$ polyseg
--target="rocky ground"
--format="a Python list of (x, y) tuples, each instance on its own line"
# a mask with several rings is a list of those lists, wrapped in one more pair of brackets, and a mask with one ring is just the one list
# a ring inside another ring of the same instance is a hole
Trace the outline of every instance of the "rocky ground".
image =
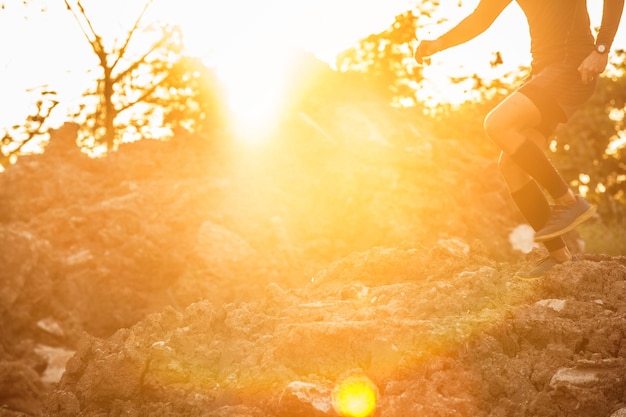
[(368, 382), (376, 416), (603, 417), (626, 416), (626, 258), (588, 253), (537, 281), (521, 281), (514, 274), (543, 255), (538, 248), (526, 255), (514, 249), (508, 237), (521, 222), (491, 160), (454, 141), (434, 136), (427, 120), (382, 112), (376, 105), (363, 104), (339, 108), (323, 118), (296, 114), (271, 145), (235, 148), (221, 145), (219, 139), (180, 135), (170, 142), (142, 141), (124, 146), (104, 159), (90, 159), (75, 148), (75, 128), (68, 124), (54, 134), (44, 154), (24, 157), (0, 175), (0, 416), (147, 416), (258, 417), (336, 416), (345, 411), (340, 400), (344, 380)]

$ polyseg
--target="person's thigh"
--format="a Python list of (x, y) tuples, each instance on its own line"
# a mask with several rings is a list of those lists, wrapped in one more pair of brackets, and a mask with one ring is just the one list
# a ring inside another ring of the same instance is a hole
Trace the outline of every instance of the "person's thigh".
[(584, 83), (576, 67), (564, 64), (556, 64), (550, 66), (527, 80), (518, 90), (532, 100), (540, 110), (544, 123), (555, 125), (559, 123), (564, 123), (590, 99), (596, 89), (597, 79), (592, 82)]
[(597, 83), (597, 78), (592, 82), (584, 83), (576, 67), (569, 64), (553, 64), (540, 72), (529, 77), (517, 91), (529, 98), (541, 112), (541, 122), (535, 128), (548, 138), (553, 134), (558, 124), (567, 122), (571, 116), (583, 106), (594, 93)]
[(501, 150), (508, 154), (514, 153), (518, 148), (527, 138), (526, 131), (539, 126), (542, 117), (540, 111), (532, 100), (523, 94), (518, 92), (514, 92), (506, 98), (491, 111), (486, 117), (484, 126), (487, 134)]

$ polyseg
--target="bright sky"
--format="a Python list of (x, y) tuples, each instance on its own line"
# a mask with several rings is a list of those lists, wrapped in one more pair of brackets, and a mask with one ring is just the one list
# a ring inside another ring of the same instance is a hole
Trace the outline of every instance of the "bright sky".
[[(275, 45), (288, 43), (312, 51), (322, 59), (332, 63), (335, 55), (369, 34), (381, 31), (390, 25), (396, 15), (412, 8), (419, 0), (319, 0), (313, 1), (291, 0), (155, 0), (147, 18), (160, 17), (181, 25), (189, 51), (219, 64), (228, 61), (228, 72), (235, 72), (236, 67), (243, 78), (274, 58), (268, 55)], [(80, 96), (87, 86), (85, 72), (96, 65), (93, 52), (61, 0), (47, 3), (47, 13), (29, 13), (28, 20), (21, 17), (26, 9), (16, 3), (0, 11), (0, 35), (4, 41), (0, 44), (0, 126), (23, 121), (30, 99), (24, 90), (46, 84), (58, 92), (63, 105)], [(511, 6), (490, 31), (472, 43), (438, 55), (425, 74), (437, 85), (443, 85), (448, 76), (454, 76), (487, 67), (493, 50), (502, 50), (504, 60), (514, 66), (528, 61), (528, 39), (522, 16), (517, 6)], [(121, 28), (128, 30), (144, 4), (144, 0), (111, 0), (105, 1), (85, 0), (84, 4), (98, 32), (102, 32), (106, 38)], [(429, 34), (418, 33), (418, 37), (432, 37), (438, 35), (473, 9), (479, 0), (465, 0), (461, 9), (456, 2), (441, 2), (449, 7), (449, 23), (433, 29)], [(598, 24), (601, 1), (590, 0), (592, 19)], [(616, 46), (626, 46), (623, 23)]]

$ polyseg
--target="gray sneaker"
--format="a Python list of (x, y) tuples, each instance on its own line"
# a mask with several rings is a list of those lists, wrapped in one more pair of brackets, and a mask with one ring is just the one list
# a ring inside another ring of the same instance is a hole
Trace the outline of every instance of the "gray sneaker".
[(536, 263), (534, 268), (529, 271), (519, 271), (516, 273), (516, 277), (523, 280), (532, 280), (540, 278), (550, 271), (557, 265), (563, 263), (550, 256), (541, 259)]
[(553, 207), (551, 216), (544, 227), (535, 233), (534, 240), (537, 242), (542, 242), (559, 236), (573, 229), (593, 216), (596, 211), (595, 207), (591, 206), (581, 197), (577, 195), (575, 205), (557, 205)]

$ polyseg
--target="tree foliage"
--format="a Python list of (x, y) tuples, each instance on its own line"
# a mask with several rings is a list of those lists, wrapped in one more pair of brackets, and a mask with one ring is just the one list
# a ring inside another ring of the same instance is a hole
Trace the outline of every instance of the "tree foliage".
[[(529, 71), (526, 66), (489, 82), (475, 74), (451, 79), (451, 83), (471, 85), (473, 92), (473, 99), (460, 104), (441, 103), (435, 108), (430, 108), (415, 95), (423, 82), (422, 68), (413, 63), (411, 43), (415, 40), (415, 34), (427, 25), (439, 23), (436, 19), (438, 2), (424, 2), (419, 10), (410, 11), (398, 16), (393, 24), (385, 31), (369, 36), (339, 57), (336, 65), (340, 72), (354, 74), (373, 86), (392, 104), (402, 104), (425, 110), (437, 121), (438, 133), (446, 137), (483, 144), (485, 152), (498, 153), (482, 130), (482, 123), (487, 113), (501, 100), (520, 84)], [(624, 142), (624, 116), (626, 112), (626, 53), (619, 50), (610, 75), (601, 77), (595, 94), (586, 106), (573, 117), (567, 124), (560, 126), (555, 136), (550, 138), (554, 161), (571, 184), (582, 192), (586, 191), (599, 203), (604, 219), (620, 219), (626, 210), (626, 146), (612, 146), (620, 139)], [(492, 67), (499, 66), (503, 62), (500, 54), (495, 52)]]
[[(26, 150), (29, 144), (44, 140), (48, 129), (46, 123), (52, 111), (58, 104), (56, 93), (46, 86), (26, 90), (31, 95), (35, 97), (32, 106), (23, 123), (0, 129), (0, 171), (16, 161), (18, 156)], [(23, 13), (22, 17), (26, 20), (32, 11), (46, 12), (46, 4), (44, 0), (14, 0), (12, 1), (0, 1), (0, 11), (6, 11)]]
[(423, 78), (421, 67), (415, 64), (413, 57), (413, 48), (417, 30), (435, 22), (434, 12), (440, 3), (436, 0), (426, 0), (420, 4), (419, 9), (411, 10), (397, 16), (394, 23), (387, 29), (377, 34), (373, 34), (360, 41), (357, 45), (341, 54), (337, 59), (337, 69), (341, 72), (351, 72), (360, 74), (364, 81), (376, 89), (392, 103), (402, 103), (406, 105), (416, 105), (420, 104), (415, 97), (415, 90)]
[(162, 119), (164, 125), (174, 130), (181, 129), (192, 132), (210, 133), (224, 126), (225, 122), (224, 105), (225, 99), (216, 74), (214, 70), (206, 66), (200, 59), (182, 56), (174, 62), (162, 69), (164, 76), (152, 94), (145, 98), (146, 103), (157, 108), (166, 109)]
[(19, 154), (23, 153), (29, 143), (39, 140), (44, 136), (47, 130), (46, 121), (52, 111), (58, 104), (56, 97), (56, 92), (45, 89), (32, 92), (38, 96), (32, 109), (22, 124), (15, 125), (0, 131), (1, 136), (0, 143), (0, 170), (15, 162)]
[[(79, 135), (80, 146), (94, 148), (104, 145), (110, 150), (121, 142), (147, 138), (164, 137), (177, 128), (198, 132), (209, 132), (223, 125), (222, 105), (223, 101), (215, 73), (198, 59), (183, 56), (183, 37), (179, 28), (167, 25), (142, 25), (142, 19), (152, 0), (147, 1), (142, 12), (124, 38), (118, 39), (108, 50), (104, 40), (94, 28), (87, 12), (79, 0), (72, 3), (65, 1), (98, 59), (100, 74), (93, 88), (86, 92), (84, 102), (74, 116), (85, 128)], [(144, 43), (147, 38), (153, 42), (139, 53), (131, 53), (133, 40), (141, 36)]]
[[(145, 15), (154, 0), (146, 0), (136, 19), (126, 32), (114, 38), (106, 38), (94, 24), (95, 12), (90, 12), (88, 0), (64, 0), (67, 10), (73, 16), (96, 58), (97, 66), (89, 72), (93, 74), (93, 85), (86, 91), (74, 110), (68, 117), (80, 125), (79, 146), (87, 150), (114, 149), (119, 143), (138, 139), (168, 136), (174, 129), (181, 128), (193, 131), (211, 131), (222, 124), (221, 99), (215, 74), (200, 61), (183, 55), (183, 38), (180, 28), (145, 21)], [(36, 138), (45, 136), (48, 126), (44, 123), (57, 103), (55, 93), (49, 88), (38, 97), (31, 114), (20, 124), (0, 132), (2, 139), (0, 157), (4, 165), (14, 160)], [(12, 2), (0, 1), (0, 10), (21, 14), (26, 18), (36, 12), (47, 13), (47, 0), (24, 0)]]

